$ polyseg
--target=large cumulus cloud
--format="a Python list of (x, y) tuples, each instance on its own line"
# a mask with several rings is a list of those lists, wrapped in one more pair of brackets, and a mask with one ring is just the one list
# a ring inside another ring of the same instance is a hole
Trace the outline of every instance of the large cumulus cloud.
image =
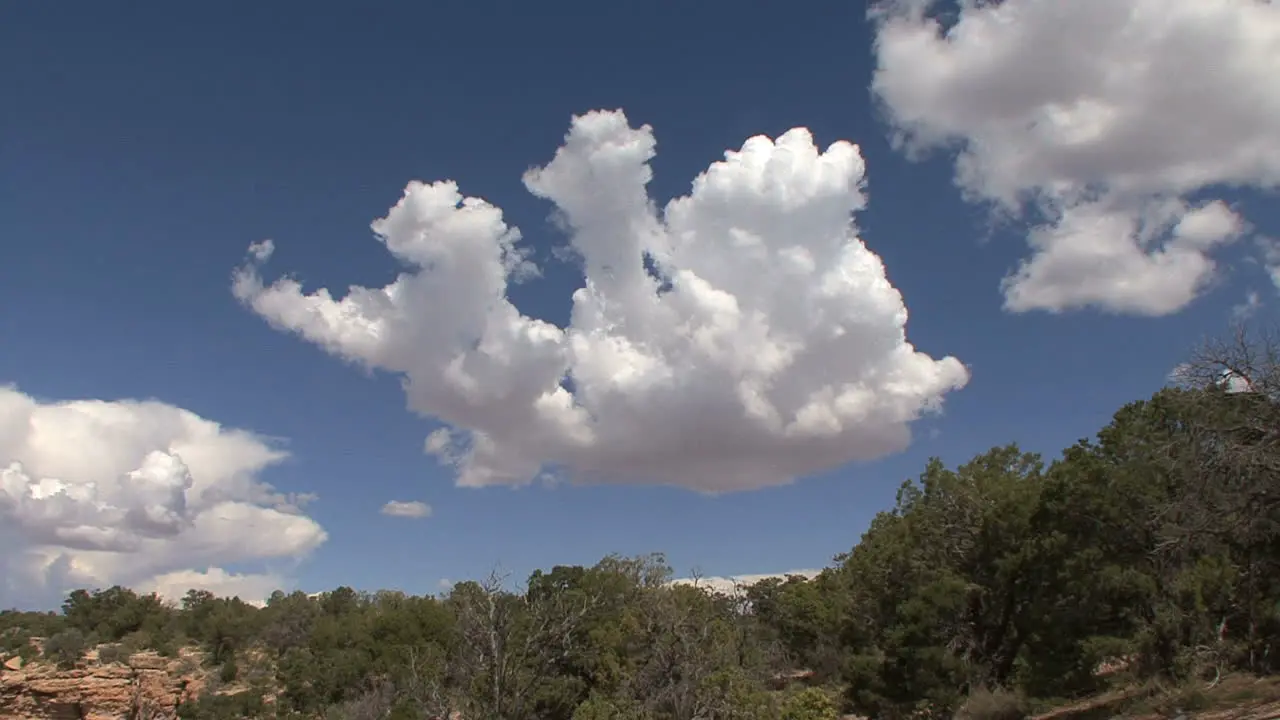
[(1165, 315), (1183, 308), (1215, 279), (1217, 250), (1247, 234), (1248, 224), (1220, 198), (1225, 186), (1275, 188), (1280, 182), (1280, 17), (1280, 4), (1255, 0), (882, 0), (872, 7), (877, 26), (874, 93), (882, 101), (899, 140), (914, 150), (957, 148), (956, 179), (964, 194), (1031, 221), (1030, 254), (1003, 282), (1006, 309), (1061, 311), (1089, 306), (1134, 315)]
[(257, 589), (285, 582), (271, 573), (228, 574), (221, 566), (295, 558), (306, 554), (326, 540), (326, 532), (298, 508), (302, 498), (281, 495), (257, 478), (260, 472), (287, 456), (251, 433), (227, 428), (182, 409), (158, 402), (81, 400), (43, 403), (12, 387), (0, 386), (0, 543), (0, 605), (45, 605), (71, 587), (99, 587), (118, 584), (178, 593), (178, 579), (195, 587)]
[(579, 115), (550, 163), (525, 173), (526, 189), (554, 204), (586, 279), (573, 294), (571, 321), (563, 328), (524, 315), (507, 299), (508, 284), (536, 272), (515, 228), (507, 226), (500, 209), (479, 198), (463, 196), (453, 182), (409, 182), (400, 201), (372, 226), (379, 240), (408, 269), (384, 288), (355, 287), (339, 300), (323, 289), (308, 293), (292, 278), (265, 283), (260, 268), (273, 246), (257, 243), (232, 283), (235, 296), (267, 321), (347, 360), (404, 375), (410, 407), (450, 426), (428, 437), (427, 451), (457, 466), (459, 485), (525, 484), (549, 467), (578, 481), (667, 483), (715, 492), (780, 484), (805, 474), (903, 449), (910, 442), (909, 423), (967, 382), (967, 371), (956, 358), (934, 359), (916, 350), (904, 336), (908, 312), (879, 259), (859, 238), (851, 215), (865, 206), (865, 167), (857, 145), (839, 141), (820, 152), (808, 130), (793, 129), (775, 140), (754, 136), (696, 178), (691, 192), (658, 209), (646, 190), (656, 141), (649, 126), (635, 128), (619, 110)]

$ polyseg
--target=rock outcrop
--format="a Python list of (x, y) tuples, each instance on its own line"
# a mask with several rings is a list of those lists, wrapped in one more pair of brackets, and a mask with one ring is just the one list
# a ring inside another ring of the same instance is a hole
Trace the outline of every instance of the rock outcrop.
[(165, 658), (153, 653), (137, 653), (123, 662), (99, 663), (93, 653), (74, 668), (64, 669), (47, 662), (21, 663), (16, 657), (6, 661), (0, 671), (0, 720), (159, 720), (175, 718), (178, 705), (196, 698), (204, 684), (198, 657), (185, 652), (179, 658)]

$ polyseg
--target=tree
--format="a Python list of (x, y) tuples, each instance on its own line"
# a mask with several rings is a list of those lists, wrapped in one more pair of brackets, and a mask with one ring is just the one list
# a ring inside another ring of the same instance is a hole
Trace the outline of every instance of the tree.
[(992, 450), (953, 471), (934, 459), (916, 482), (902, 485), (895, 510), (878, 516), (855, 550), (840, 558), (842, 581), (852, 596), (845, 612), (843, 638), (853, 652), (845, 671), (852, 705), (865, 711), (892, 716), (910, 714), (922, 702), (941, 709), (953, 709), (971, 686), (1009, 683), (1031, 628), (1032, 570), (1036, 564), (1029, 543), (1041, 486), (1041, 459), (1012, 445)]
[(784, 656), (776, 669), (780, 672), (797, 668), (814, 670), (821, 681), (837, 676), (841, 662), (838, 634), (840, 625), (839, 606), (840, 587), (833, 574), (828, 572), (811, 579), (799, 575), (782, 578), (769, 578), (750, 585), (743, 589), (748, 612), (763, 635), (755, 640), (758, 645), (777, 644)]
[(551, 592), (540, 582), (533, 592), (518, 594), (503, 590), (504, 576), (495, 571), (483, 582), (458, 583), (447, 600), (456, 613), (458, 638), (454, 662), (465, 690), (466, 714), (505, 720), (529, 717), (535, 701), (534, 692), (555, 674), (555, 669), (569, 657), (580, 635), (579, 627), (598, 601), (598, 596), (589, 593)]

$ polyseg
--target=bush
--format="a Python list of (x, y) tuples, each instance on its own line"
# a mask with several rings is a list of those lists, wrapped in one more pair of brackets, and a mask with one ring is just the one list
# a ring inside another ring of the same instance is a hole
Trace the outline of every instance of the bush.
[(29, 643), (18, 649), (18, 656), (23, 660), (24, 664), (33, 660), (39, 657), (40, 651), (37, 645), (33, 643)]
[(1029, 715), (1024, 699), (1016, 693), (1000, 688), (992, 691), (982, 687), (972, 692), (956, 714), (957, 720), (1021, 720)]
[(152, 640), (150, 634), (145, 631), (137, 631), (127, 635), (122, 639), (120, 644), (123, 653), (130, 656), (148, 649), (152, 648)]
[(643, 712), (626, 698), (611, 698), (593, 695), (578, 705), (572, 716), (572, 720), (633, 720), (643, 717)]
[(229, 657), (221, 666), (219, 676), (222, 683), (229, 683), (233, 682), (237, 679), (239, 671), (234, 657)]
[(836, 720), (839, 716), (838, 706), (830, 694), (819, 688), (811, 687), (792, 694), (783, 704), (781, 716), (784, 720)]
[(177, 710), (177, 716), (183, 720), (241, 720), (245, 718), (264, 718), (272, 715), (261, 694), (250, 692), (244, 692), (228, 695), (215, 695), (206, 693), (195, 701), (180, 704)]
[(127, 661), (128, 657), (121, 645), (117, 644), (101, 646), (98, 651), (98, 659), (100, 663), (104, 664), (123, 663)]
[(0, 650), (15, 653), (25, 644), (29, 643), (29, 635), (17, 628), (13, 628), (0, 634)]
[(0, 634), (0, 654), (23, 656), (24, 651), (29, 652), (34, 649), (29, 632), (22, 628), (11, 628)]
[(72, 628), (58, 633), (47, 639), (44, 645), (44, 655), (64, 667), (73, 666), (83, 657), (86, 646), (85, 636), (77, 629)]

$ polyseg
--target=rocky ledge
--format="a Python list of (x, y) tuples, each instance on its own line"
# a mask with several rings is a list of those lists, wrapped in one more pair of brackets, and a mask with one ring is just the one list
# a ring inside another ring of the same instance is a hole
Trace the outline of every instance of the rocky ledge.
[(12, 658), (4, 662), (0, 671), (0, 720), (114, 720), (124, 718), (132, 720), (158, 720), (174, 718), (179, 704), (195, 698), (203, 685), (198, 658), (186, 653), (177, 658), (165, 658), (153, 653), (137, 653), (123, 662), (99, 663), (92, 655), (73, 668), (62, 668), (46, 662), (23, 664), (19, 658)]

